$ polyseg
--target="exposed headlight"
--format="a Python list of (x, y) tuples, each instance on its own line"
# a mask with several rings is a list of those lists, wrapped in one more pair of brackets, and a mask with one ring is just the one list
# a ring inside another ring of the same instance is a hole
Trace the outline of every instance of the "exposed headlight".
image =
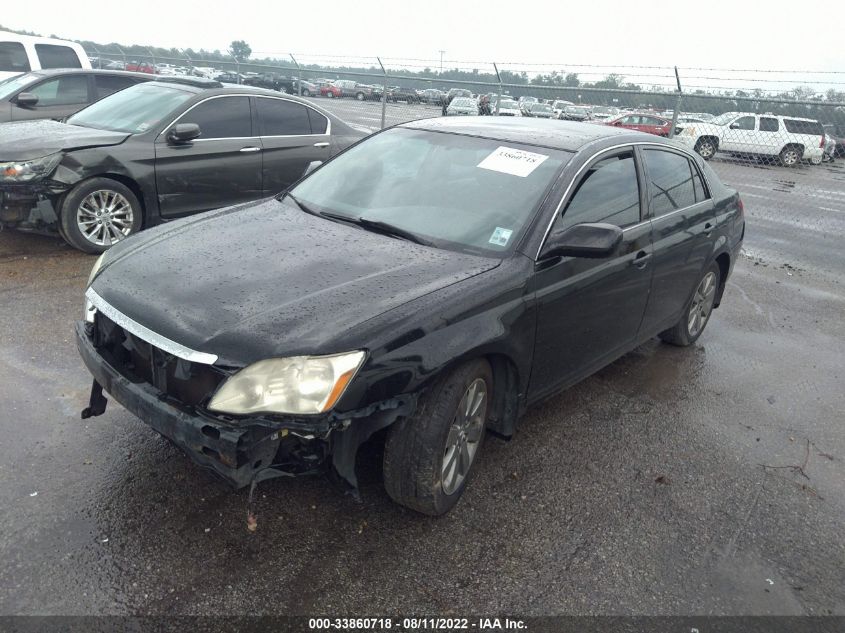
[(238, 415), (259, 413), (314, 414), (326, 412), (335, 405), (363, 362), (365, 354), (362, 350), (348, 353), (326, 356), (305, 356), (263, 360), (246, 367), (227, 379), (214, 395), (209, 405), (210, 410)]
[(0, 162), (0, 182), (28, 182), (42, 178), (48, 175), (53, 171), (60, 161), (62, 156), (61, 153), (57, 153), (28, 161)]
[(682, 133), (683, 134), (691, 136), (696, 136), (696, 128), (691, 126), (692, 127), (687, 127), (683, 128)]

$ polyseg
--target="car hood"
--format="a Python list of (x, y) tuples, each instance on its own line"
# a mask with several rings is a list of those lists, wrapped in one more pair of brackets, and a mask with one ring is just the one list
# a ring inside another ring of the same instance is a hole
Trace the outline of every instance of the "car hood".
[(221, 364), (238, 366), (268, 357), (343, 352), (334, 343), (358, 325), (412, 300), (497, 267), (499, 260), (423, 246), (310, 215), (286, 203), (271, 199), (189, 217), (174, 224), (153, 228), (114, 246), (92, 285), (93, 290), (117, 310), (151, 330), (189, 348), (219, 356)]
[(0, 161), (29, 160), (62, 151), (66, 151), (91, 147), (115, 145), (122, 143), (130, 134), (119, 132), (114, 132), (71, 125), (50, 120), (37, 120), (0, 124)]

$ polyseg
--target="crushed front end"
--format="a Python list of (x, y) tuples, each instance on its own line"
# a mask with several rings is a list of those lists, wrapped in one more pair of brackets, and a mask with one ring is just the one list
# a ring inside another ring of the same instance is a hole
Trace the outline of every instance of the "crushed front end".
[(410, 410), (413, 400), (398, 398), (357, 411), (304, 417), (265, 415), (237, 417), (215, 413), (207, 409), (207, 404), (219, 386), (237, 370), (184, 359), (150, 343), (98, 311), (91, 311), (89, 320), (76, 323), (76, 339), (81, 357), (94, 378), (90, 407), (83, 412), (83, 417), (101, 414), (106, 407), (100, 389), (104, 390), (128, 410), (184, 451), (196, 463), (213, 471), (238, 489), (256, 481), (278, 476), (294, 476), (324, 472), (332, 467), (353, 493), (357, 491), (355, 457), (359, 446), (373, 434)]

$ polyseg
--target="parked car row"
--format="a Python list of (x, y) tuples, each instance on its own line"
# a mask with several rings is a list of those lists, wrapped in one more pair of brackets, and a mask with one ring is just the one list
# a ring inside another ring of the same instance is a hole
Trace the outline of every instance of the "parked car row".
[[(193, 213), (258, 199), (285, 189), (312, 168), (370, 132), (363, 128), (356, 128), (307, 101), (263, 89), (246, 86), (229, 86), (203, 78), (170, 77), (152, 78), (127, 75), (135, 84), (99, 100), (69, 117), (66, 123), (50, 120), (24, 121), (0, 125), (0, 227), (59, 234), (76, 249), (95, 254), (141, 229)], [(84, 78), (83, 89), (97, 91), (97, 77), (112, 77), (111, 71), (62, 71), (68, 79)]]

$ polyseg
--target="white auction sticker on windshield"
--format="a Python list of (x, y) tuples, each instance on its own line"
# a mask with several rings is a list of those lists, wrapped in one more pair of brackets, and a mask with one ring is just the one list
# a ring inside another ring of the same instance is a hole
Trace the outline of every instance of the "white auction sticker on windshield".
[(506, 246), (512, 234), (512, 230), (500, 227), (496, 227), (488, 242), (495, 245), (502, 246)]
[(532, 173), (549, 156), (540, 154), (517, 149), (500, 146), (480, 163), (477, 166), (481, 168), (522, 177), (526, 177)]

